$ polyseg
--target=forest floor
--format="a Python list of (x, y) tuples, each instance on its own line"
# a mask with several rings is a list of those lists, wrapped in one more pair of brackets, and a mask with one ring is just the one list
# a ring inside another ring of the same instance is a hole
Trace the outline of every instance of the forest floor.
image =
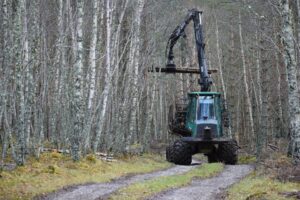
[(39, 161), (32, 160), (23, 167), (18, 167), (13, 170), (0, 172), (0, 199), (39, 199), (43, 200), (66, 199), (106, 199), (121, 200), (147, 199), (151, 200), (158, 199), (180, 199), (184, 200), (195, 199), (226, 199), (230, 200), (249, 199), (296, 199), (299, 194), (300, 188), (300, 184), (291, 182), (288, 178), (294, 170), (288, 159), (283, 156), (275, 155), (276, 159), (272, 159), (259, 165), (254, 165), (255, 157), (241, 156), (238, 166), (224, 165), (220, 163), (214, 163), (208, 164), (203, 156), (196, 156), (191, 166), (176, 166), (166, 162), (163, 156), (155, 155), (150, 155), (136, 156), (125, 159), (119, 159), (114, 162), (107, 162), (96, 159), (91, 154), (78, 163), (72, 162), (70, 158), (54, 152), (42, 155)]
[[(167, 169), (146, 174), (125, 177), (106, 183), (89, 184), (63, 189), (39, 199), (53, 199), (57, 200), (62, 199), (94, 199), (127, 200), (143, 199), (154, 200), (159, 199), (186, 200), (201, 199), (199, 200), (213, 199), (242, 200), (247, 199), (251, 200), (258, 199), (297, 199), (299, 194), (300, 184), (291, 182), (289, 180), (283, 181), (278, 181), (278, 170), (284, 169), (285, 176), (291, 175), (287, 170), (291, 170), (291, 166), (289, 160), (284, 156), (275, 155), (276, 159), (272, 158), (272, 163), (267, 163), (271, 160), (268, 160), (262, 164), (258, 165), (254, 165), (255, 157), (241, 156), (238, 166), (224, 165), (220, 163), (214, 163), (210, 164), (193, 160), (192, 166), (174, 166)], [(195, 158), (203, 160), (203, 156)]]
[[(4, 170), (0, 170), (0, 200), (31, 199), (35, 196), (40, 196), (57, 190), (64, 187), (70, 188), (74, 185), (109, 182), (119, 178), (137, 174), (149, 173), (160, 170), (172, 167), (170, 163), (166, 162), (163, 156), (155, 154), (145, 154), (142, 156), (133, 156), (125, 158), (117, 158), (117, 161), (113, 162), (104, 161), (93, 155), (88, 155), (79, 162), (73, 162), (70, 156), (55, 152), (49, 153), (42, 153), (38, 161), (34, 158), (28, 158), (25, 166), (17, 167), (14, 169)], [(8, 159), (5, 163), (12, 163), (12, 160)]]
[(268, 154), (266, 158), (259, 162), (255, 162), (255, 170), (250, 175), (243, 179), (239, 182), (235, 184), (223, 193), (223, 197), (229, 200), (259, 200), (257, 199), (275, 200), (300, 199), (300, 165), (293, 164), (292, 159), (286, 156), (286, 154), (282, 152), (272, 153)]

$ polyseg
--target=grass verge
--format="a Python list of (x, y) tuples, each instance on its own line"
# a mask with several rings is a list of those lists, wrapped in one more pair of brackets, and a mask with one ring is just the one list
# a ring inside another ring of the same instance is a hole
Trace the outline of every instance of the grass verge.
[(268, 177), (257, 177), (254, 173), (248, 177), (244, 179), (240, 182), (234, 185), (229, 189), (228, 193), (227, 200), (246, 200), (244, 199), (251, 200), (258, 199), (275, 200), (290, 199), (294, 199), (285, 197), (279, 193), (288, 192), (295, 192), (299, 191), (300, 187), (300, 183), (296, 183), (286, 182), (284, 183)]
[(238, 164), (252, 164), (256, 162), (257, 161), (255, 156), (253, 155), (243, 154), (245, 155), (239, 155), (238, 160)]
[(65, 156), (55, 152), (51, 153), (44, 153), (38, 161), (34, 159), (29, 159), (26, 165), (27, 166), (19, 167), (12, 171), (4, 171), (0, 172), (0, 199), (10, 200), (11, 199), (30, 199), (36, 195), (40, 195), (54, 191), (64, 186), (94, 182), (106, 182), (125, 175), (150, 172), (167, 168), (171, 166), (171, 164), (167, 163), (163, 157), (156, 155), (152, 155), (148, 154), (141, 156), (132, 157), (127, 159), (122, 159), (115, 162), (107, 162), (96, 159), (93, 155), (89, 155), (84, 159), (79, 162), (73, 162), (69, 156)]
[(184, 174), (171, 176), (161, 177), (146, 181), (140, 183), (136, 183), (129, 186), (121, 189), (110, 197), (110, 199), (115, 200), (122, 200), (131, 199), (129, 200), (143, 199), (151, 196), (168, 189), (181, 187), (187, 185), (191, 182), (193, 178), (207, 178), (212, 176), (222, 171), (224, 166), (220, 163), (213, 163), (211, 164), (204, 164)]
[[(299, 176), (300, 168), (292, 164), (292, 159), (286, 156), (285, 153), (278, 152), (268, 155), (269, 157), (257, 163), (256, 164), (256, 171), (249, 176), (244, 179), (240, 182), (234, 185), (228, 190), (227, 200), (240, 200), (244, 199), (251, 200), (262, 199), (271, 200), (292, 199), (294, 198), (289, 198), (287, 194), (299, 194), (300, 190), (300, 185), (299, 178), (297, 183), (291, 181), (297, 181), (297, 176)], [(251, 157), (245, 157), (244, 161), (252, 160)]]

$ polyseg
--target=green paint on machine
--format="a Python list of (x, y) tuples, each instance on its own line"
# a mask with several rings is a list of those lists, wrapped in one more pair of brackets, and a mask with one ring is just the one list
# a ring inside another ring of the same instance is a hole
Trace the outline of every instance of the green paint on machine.
[(217, 92), (192, 92), (188, 94), (189, 101), (187, 109), (186, 125), (186, 129), (192, 132), (192, 137), (196, 137), (202, 134), (198, 132), (197, 128), (198, 124), (200, 126), (205, 123), (208, 128), (210, 123), (217, 128), (211, 130), (216, 131), (211, 134), (218, 138), (223, 137), (222, 126), (222, 114), (221, 97), (221, 93)]
[(188, 104), (184, 107), (186, 108), (179, 111), (175, 115), (175, 119), (172, 120), (171, 131), (175, 134), (181, 135), (182, 137), (167, 148), (166, 154), (167, 160), (176, 164), (189, 165), (191, 162), (192, 155), (199, 153), (204, 153), (208, 158), (208, 162), (223, 162), (227, 164), (236, 164), (238, 157), (237, 152), (238, 146), (235, 140), (234, 141), (226, 131), (229, 125), (223, 122), (226, 121), (225, 108), (223, 102), (221, 93), (217, 92), (190, 92), (188, 95)]
[[(235, 164), (237, 161), (237, 142), (231, 138), (230, 129), (229, 121), (226, 115), (225, 104), (222, 103), (221, 97), (221, 93), (217, 92), (211, 92), (212, 79), (211, 79), (210, 75), (215, 70), (208, 70), (205, 57), (204, 40), (202, 29), (202, 22), (201, 18), (202, 12), (196, 9), (191, 9), (188, 13), (184, 20), (172, 33), (169, 38), (167, 47), (168, 55), (167, 67), (159, 71), (169, 73), (199, 73), (200, 75), (199, 84), (201, 88), (201, 92), (192, 92), (188, 93), (188, 104), (183, 103), (176, 105), (175, 110), (171, 105), (169, 115), (169, 126), (172, 133), (182, 137), (166, 148), (166, 157), (168, 161), (176, 164), (187, 165), (191, 164), (193, 154), (200, 153), (207, 155), (209, 162), (223, 162), (227, 164)], [(176, 68), (174, 61), (174, 57), (173, 48), (179, 38), (183, 35), (185, 28), (193, 19), (194, 25), (195, 37), (199, 68), (199, 70), (197, 70), (186, 68)], [(227, 129), (229, 134), (224, 134), (223, 127)]]

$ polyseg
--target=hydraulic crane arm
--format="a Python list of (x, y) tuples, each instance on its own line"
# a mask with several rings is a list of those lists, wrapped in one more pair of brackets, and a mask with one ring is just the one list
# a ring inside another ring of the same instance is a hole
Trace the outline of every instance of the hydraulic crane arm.
[(184, 31), (186, 27), (190, 22), (193, 19), (196, 44), (198, 61), (199, 64), (200, 78), (199, 84), (201, 85), (201, 91), (210, 91), (210, 87), (212, 83), (207, 67), (205, 56), (205, 46), (203, 37), (202, 24), (202, 18), (201, 20), (202, 11), (198, 11), (197, 9), (193, 9), (188, 11), (188, 13), (183, 22), (178, 26), (176, 28), (170, 36), (168, 41), (167, 48), (168, 53), (167, 56), (168, 61), (167, 62), (167, 67), (175, 69), (173, 48), (178, 40), (181, 36), (185, 37), (185, 35)]

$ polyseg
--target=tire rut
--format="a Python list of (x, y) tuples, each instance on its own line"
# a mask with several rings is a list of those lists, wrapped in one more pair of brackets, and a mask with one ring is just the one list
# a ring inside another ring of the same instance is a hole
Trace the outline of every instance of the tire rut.
[(81, 200), (83, 199), (88, 200), (101, 199), (116, 191), (121, 188), (134, 183), (147, 180), (153, 179), (157, 177), (170, 176), (178, 174), (182, 174), (191, 170), (198, 166), (201, 162), (193, 160), (193, 164), (189, 166), (175, 166), (171, 168), (165, 170), (144, 174), (137, 175), (130, 177), (124, 177), (111, 182), (105, 183), (99, 183), (89, 184), (74, 186), (51, 193), (49, 195), (34, 199), (49, 200)]
[(240, 180), (250, 173), (254, 168), (250, 165), (226, 165), (225, 170), (217, 176), (208, 179), (198, 180), (193, 180), (191, 184), (188, 186), (177, 189), (166, 191), (156, 195), (147, 200), (205, 200), (218, 199), (219, 194), (223, 192), (227, 188)]

